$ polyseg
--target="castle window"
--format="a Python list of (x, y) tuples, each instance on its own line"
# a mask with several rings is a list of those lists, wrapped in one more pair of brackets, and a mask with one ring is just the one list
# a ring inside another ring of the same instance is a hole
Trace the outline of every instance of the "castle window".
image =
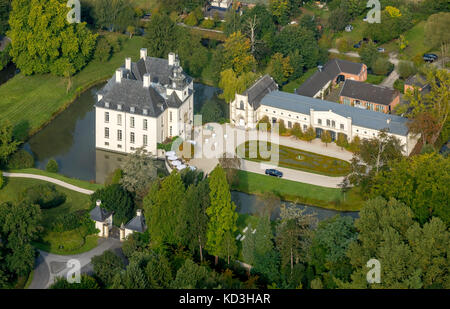
[(109, 128), (107, 127), (105, 127), (105, 138), (108, 139), (109, 139)]
[(244, 104), (244, 103), (241, 99), (240, 104), (240, 109), (243, 110), (245, 109)]
[(135, 143), (135, 134), (136, 133), (132, 132), (130, 134), (130, 143), (133, 144)]
[(143, 130), (147, 130), (148, 128), (148, 120), (147, 119), (143, 119)]
[(104, 119), (105, 123), (109, 123), (109, 112), (105, 112)]
[(122, 130), (118, 130), (117, 133), (117, 139), (118, 141), (122, 141)]
[(135, 118), (134, 117), (130, 117), (130, 128), (134, 128), (135, 126)]

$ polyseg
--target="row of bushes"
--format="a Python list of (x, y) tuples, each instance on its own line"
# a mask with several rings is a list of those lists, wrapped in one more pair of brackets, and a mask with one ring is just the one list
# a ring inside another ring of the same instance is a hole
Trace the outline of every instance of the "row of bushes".
[[(35, 162), (33, 157), (30, 153), (23, 149), (19, 149), (19, 150), (12, 154), (8, 160), (6, 167), (9, 169), (23, 169), (30, 168), (34, 167)], [(46, 169), (48, 172), (57, 173), (59, 169), (58, 163), (54, 159), (50, 159), (46, 165)]]

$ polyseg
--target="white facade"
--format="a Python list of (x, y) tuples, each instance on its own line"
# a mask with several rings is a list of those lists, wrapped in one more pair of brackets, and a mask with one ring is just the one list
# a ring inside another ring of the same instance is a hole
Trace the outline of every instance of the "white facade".
[[(336, 113), (331, 110), (327, 111), (321, 111), (310, 108), (309, 113), (301, 113), (266, 105), (263, 100), (259, 106), (255, 111), (248, 102), (248, 97), (237, 94), (234, 101), (230, 105), (230, 123), (242, 127), (249, 129), (254, 129), (259, 121), (266, 115), (273, 124), (283, 119), (286, 128), (291, 129), (295, 123), (299, 123), (303, 131), (306, 131), (308, 127), (312, 127), (317, 131), (326, 130), (334, 134), (333, 138), (337, 138), (339, 133), (345, 134), (350, 143), (356, 135), (362, 139), (368, 139), (378, 136), (380, 131), (367, 127), (355, 125), (351, 117), (345, 117)], [(398, 138), (403, 146), (404, 154), (409, 155), (417, 143), (418, 138), (409, 133), (406, 136), (392, 133), (387, 133)], [(388, 117), (385, 125), (389, 125), (390, 121)], [(245, 107), (242, 110), (241, 106)]]
[(220, 8), (227, 9), (231, 6), (232, 2), (232, 0), (214, 0), (210, 2), (211, 6)]
[[(158, 155), (157, 144), (163, 142), (169, 137), (173, 137), (178, 136), (186, 140), (191, 138), (191, 129), (193, 122), (193, 108), (194, 104), (193, 85), (193, 80), (180, 88), (180, 84), (171, 84), (163, 85), (150, 82), (150, 74), (144, 74), (142, 82), (135, 80), (132, 82), (142, 83), (142, 87), (154, 87), (167, 102), (174, 91), (176, 95), (181, 103), (177, 107), (170, 104), (158, 104), (155, 109), (160, 109), (157, 115), (150, 115), (149, 109), (144, 108), (138, 111), (133, 107), (133, 102), (126, 102), (123, 104), (111, 104), (104, 102), (101, 104), (96, 104), (96, 148), (121, 153), (132, 153), (138, 148), (142, 147), (153, 155)], [(115, 79), (115, 83), (119, 83), (123, 80), (121, 68), (116, 72)], [(168, 62), (170, 66), (176, 65), (175, 60), (175, 54), (170, 53)], [(126, 58), (125, 69), (131, 70), (131, 64), (129, 58)], [(97, 103), (104, 100), (104, 94), (99, 93), (97, 99)], [(146, 59), (146, 51), (141, 51), (141, 58)]]

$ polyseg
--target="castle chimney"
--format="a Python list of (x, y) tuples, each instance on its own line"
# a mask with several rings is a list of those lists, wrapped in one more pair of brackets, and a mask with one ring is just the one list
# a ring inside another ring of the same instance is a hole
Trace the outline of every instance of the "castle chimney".
[(175, 53), (171, 52), (170, 52), (168, 56), (168, 62), (169, 66), (173, 66), (175, 63)]
[(116, 83), (121, 83), (122, 75), (122, 71), (121, 69), (117, 69), (116, 72)]
[(140, 51), (140, 59), (144, 59), (144, 61), (147, 57), (147, 49), (145, 48), (141, 48)]
[(140, 209), (139, 208), (136, 212), (136, 216), (138, 216), (138, 217), (142, 215), (142, 210)]
[(386, 122), (388, 123), (386, 124), (390, 124), (391, 120), (391, 118), (387, 118)]
[(101, 203), (101, 200), (96, 200), (96, 205), (100, 207)]
[(131, 57), (130, 59), (129, 57), (125, 59), (125, 68), (130, 71), (131, 71)]
[(101, 101), (103, 97), (103, 94), (99, 93), (97, 93), (97, 102)]
[(143, 80), (143, 87), (147, 88), (150, 87), (151, 79), (151, 75), (147, 73), (145, 75), (144, 73)]

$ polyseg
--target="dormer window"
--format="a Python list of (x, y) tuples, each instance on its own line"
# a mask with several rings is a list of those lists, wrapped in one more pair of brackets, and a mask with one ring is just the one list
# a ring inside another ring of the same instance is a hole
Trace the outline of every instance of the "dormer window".
[(105, 102), (105, 107), (108, 108), (109, 108), (110, 104), (109, 106), (109, 102)]
[(117, 107), (118, 110), (122, 110), (122, 105), (118, 104)]
[(130, 107), (130, 112), (133, 113), (135, 112), (135, 107)]
[(143, 113), (144, 115), (148, 115), (148, 110), (147, 109), (143, 109)]

